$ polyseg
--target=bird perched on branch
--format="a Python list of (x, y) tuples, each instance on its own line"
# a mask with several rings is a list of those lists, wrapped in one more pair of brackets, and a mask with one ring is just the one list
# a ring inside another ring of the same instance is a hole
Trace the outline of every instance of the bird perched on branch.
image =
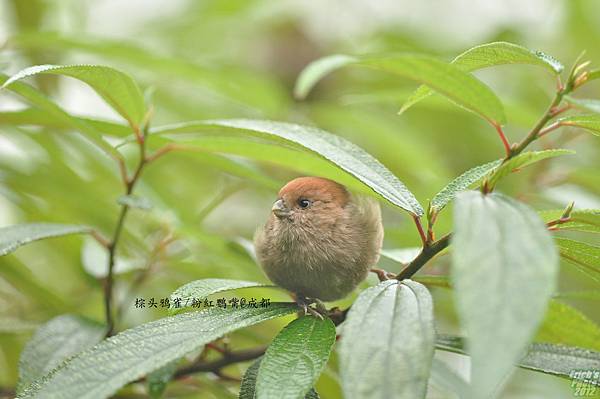
[(279, 192), (277, 200), (273, 203), (272, 212), (264, 227), (258, 229), (253, 240), (258, 260), (266, 274), (275, 284), (294, 293), (299, 303), (304, 304), (305, 299), (329, 301), (340, 299), (349, 294), (367, 275), (369, 271), (378, 261), (383, 238), (383, 229), (379, 204), (374, 199), (350, 193), (344, 186), (331, 180), (317, 177), (301, 177), (288, 182)]

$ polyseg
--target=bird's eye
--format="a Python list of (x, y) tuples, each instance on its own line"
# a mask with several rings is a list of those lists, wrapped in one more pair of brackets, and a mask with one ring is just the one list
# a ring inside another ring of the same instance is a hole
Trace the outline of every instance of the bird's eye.
[(307, 199), (299, 199), (298, 202), (299, 207), (302, 208), (307, 208), (311, 205), (311, 201)]

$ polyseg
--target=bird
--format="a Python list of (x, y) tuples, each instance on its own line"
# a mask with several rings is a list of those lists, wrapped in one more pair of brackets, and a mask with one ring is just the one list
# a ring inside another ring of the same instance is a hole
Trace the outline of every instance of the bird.
[(254, 243), (257, 260), (268, 278), (277, 285), (291, 292), (306, 311), (306, 304), (317, 303), (322, 305), (322, 301), (334, 301), (346, 297), (366, 278), (371, 268), (377, 264), (384, 236), (380, 206), (376, 200), (365, 195), (352, 193), (343, 185), (327, 178), (307, 176), (293, 179), (283, 186), (279, 192), (266, 223), (255, 231)]

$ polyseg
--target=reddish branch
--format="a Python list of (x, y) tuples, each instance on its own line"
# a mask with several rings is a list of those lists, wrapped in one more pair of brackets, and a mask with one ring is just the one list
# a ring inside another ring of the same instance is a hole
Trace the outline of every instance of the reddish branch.
[(199, 372), (211, 372), (219, 375), (221, 369), (232, 364), (253, 360), (263, 355), (266, 351), (266, 347), (262, 346), (261, 347), (253, 348), (245, 350), (235, 351), (225, 353), (220, 359), (209, 361), (200, 361), (178, 370), (175, 374), (175, 378), (181, 378)]

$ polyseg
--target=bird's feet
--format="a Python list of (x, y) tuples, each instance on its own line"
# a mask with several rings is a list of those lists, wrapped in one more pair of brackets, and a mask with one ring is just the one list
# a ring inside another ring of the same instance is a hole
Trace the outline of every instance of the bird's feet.
[[(323, 320), (325, 315), (327, 317), (328, 311), (323, 302), (318, 299), (314, 298), (307, 298), (299, 295), (295, 298), (298, 305), (303, 309), (304, 315), (310, 314), (313, 316)], [(315, 308), (311, 307), (312, 304), (315, 304)]]
[(377, 268), (373, 268), (369, 270), (376, 274), (380, 281), (384, 281), (395, 278), (396, 276), (392, 273), (386, 271), (382, 269)]

